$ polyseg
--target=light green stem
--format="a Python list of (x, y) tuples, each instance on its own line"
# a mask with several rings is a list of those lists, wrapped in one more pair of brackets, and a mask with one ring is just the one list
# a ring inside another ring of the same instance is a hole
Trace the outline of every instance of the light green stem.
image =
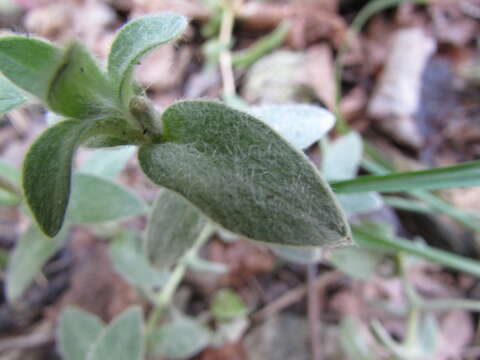
[(232, 40), (232, 35), (235, 19), (235, 12), (234, 5), (228, 1), (223, 4), (223, 12), (220, 32), (219, 41), (223, 50), (221, 52), (219, 56), (220, 67), (223, 83), (223, 94), (224, 98), (230, 98), (236, 95), (235, 81), (232, 63), (232, 56), (230, 48)]
[(196, 257), (201, 248), (208, 240), (214, 231), (214, 227), (208, 223), (200, 233), (192, 247), (188, 251), (178, 262), (170, 276), (167, 282), (154, 300), (155, 307), (148, 319), (147, 326), (147, 334), (151, 333), (159, 321), (162, 314), (171, 301), (186, 272), (191, 259)]
[(19, 188), (13, 183), (4, 177), (2, 176), (0, 176), (0, 188), (5, 190), (14, 195), (18, 196), (20, 200), (22, 194)]
[(259, 40), (246, 49), (235, 52), (232, 55), (232, 63), (235, 68), (245, 68), (249, 66), (269, 52), (280, 46), (284, 41), (291, 27), (289, 23), (282, 23), (269, 34)]

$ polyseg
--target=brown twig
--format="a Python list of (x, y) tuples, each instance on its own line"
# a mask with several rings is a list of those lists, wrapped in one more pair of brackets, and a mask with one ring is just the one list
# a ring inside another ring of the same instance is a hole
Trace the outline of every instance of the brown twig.
[[(301, 285), (290, 290), (252, 315), (251, 320), (258, 322), (263, 321), (280, 312), (287, 307), (303, 299), (307, 293), (307, 285)], [(322, 274), (315, 279), (313, 285), (315, 288), (318, 295), (319, 301), (321, 301), (323, 296), (323, 292), (326, 286), (332, 282), (338, 281), (346, 276), (338, 271), (331, 271), (331, 272)]]
[(307, 267), (307, 292), (308, 294), (307, 299), (308, 319), (310, 334), (310, 343), (312, 356), (312, 360), (321, 360), (320, 337), (320, 329), (319, 324), (320, 316), (319, 289), (316, 285), (317, 269), (316, 264), (308, 264)]
[(11, 337), (0, 341), (0, 353), (7, 351), (13, 350), (28, 349), (37, 347), (45, 345), (50, 343), (54, 341), (54, 333), (51, 331), (47, 332), (41, 333), (35, 333), (28, 335), (15, 337)]

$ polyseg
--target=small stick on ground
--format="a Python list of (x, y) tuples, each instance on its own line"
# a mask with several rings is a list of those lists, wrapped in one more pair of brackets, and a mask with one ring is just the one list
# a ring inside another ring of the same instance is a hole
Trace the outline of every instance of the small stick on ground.
[(320, 315), (319, 290), (318, 286), (316, 286), (317, 268), (315, 264), (308, 264), (307, 267), (307, 292), (308, 294), (307, 299), (308, 319), (310, 334), (310, 343), (312, 356), (312, 360), (321, 360), (320, 337), (320, 330), (319, 325)]
[[(303, 299), (307, 293), (307, 285), (300, 285), (290, 290), (252, 315), (251, 319), (256, 322), (260, 322), (265, 320), (276, 314), (291, 305)], [(327, 273), (323, 273), (315, 279), (314, 284), (320, 301), (322, 297), (323, 289), (329, 284), (333, 282), (339, 281), (345, 277), (345, 275), (338, 271), (332, 271)]]

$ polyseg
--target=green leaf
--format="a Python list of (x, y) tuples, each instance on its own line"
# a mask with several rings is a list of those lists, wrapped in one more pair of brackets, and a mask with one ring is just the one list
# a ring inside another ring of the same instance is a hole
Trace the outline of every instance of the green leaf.
[(162, 326), (154, 330), (148, 340), (149, 347), (151, 355), (160, 355), (170, 359), (181, 359), (190, 358), (194, 356), (204, 349), (210, 342), (211, 335), (208, 329), (201, 325), (195, 320), (183, 316), (177, 318), (171, 323)]
[(65, 232), (61, 232), (55, 238), (49, 238), (44, 235), (37, 226), (31, 225), (18, 241), (10, 257), (7, 270), (6, 279), (6, 296), (10, 302), (17, 300), (31, 283), (43, 266), (49, 259), (62, 245), (66, 236)]
[(173, 41), (179, 38), (185, 30), (187, 26), (187, 19), (183, 16), (172, 13), (163, 13), (143, 17), (130, 22), (119, 31), (112, 45), (108, 61), (108, 73), (112, 78), (118, 97), (123, 101), (131, 96), (132, 86), (132, 77), (134, 65), (138, 63), (142, 56), (160, 45)]
[(249, 108), (248, 112), (257, 117), (275, 130), (296, 148), (302, 150), (306, 149), (319, 140), (332, 129), (335, 123), (335, 119), (332, 113), (318, 106), (303, 104), (293, 104), (291, 105), (267, 105), (257, 106)]
[(334, 141), (331, 145), (327, 147), (327, 151), (324, 159), (322, 168), (325, 178), (330, 181), (350, 179), (356, 176), (362, 159), (363, 148), (361, 136), (355, 132), (351, 132)]
[(418, 335), (418, 340), (417, 340), (420, 350), (426, 357), (437, 352), (439, 343), (439, 328), (438, 324), (434, 315), (430, 314), (425, 314), (419, 326)]
[(144, 202), (135, 195), (123, 187), (109, 180), (90, 175), (78, 173), (74, 177), (72, 189), (71, 200), (67, 214), (69, 221), (74, 224), (89, 224), (98, 223), (116, 220), (130, 216), (142, 214), (146, 212), (146, 206)]
[(72, 161), (73, 155), (79, 143), (84, 126), (81, 120), (65, 120), (48, 129), (34, 142), (26, 156), (23, 167), (23, 186), (26, 199), (40, 227), (47, 235), (52, 236), (56, 235), (62, 226), (69, 199)]
[(141, 252), (135, 244), (138, 240), (136, 237), (128, 233), (124, 233), (116, 238), (114, 242), (110, 244), (110, 255), (115, 269), (131, 284), (147, 290), (157, 289), (164, 285), (168, 278), (169, 274), (167, 271), (160, 271), (152, 267), (148, 261), (146, 255)]
[(143, 319), (140, 307), (132, 307), (121, 314), (104, 330), (91, 347), (85, 360), (104, 360), (108, 359), (123, 360), (143, 360), (144, 356)]
[(69, 306), (62, 313), (60, 318), (57, 337), (59, 349), (63, 359), (66, 360), (85, 360), (88, 350), (100, 335), (103, 329), (103, 322), (96, 316), (79, 308), (75, 307)]
[(385, 259), (385, 254), (379, 251), (375, 251), (374, 249), (368, 249), (356, 247), (348, 247), (340, 249), (333, 249), (330, 259), (333, 265), (346, 274), (354, 279), (367, 280), (371, 279), (376, 273), (380, 264)]
[(219, 275), (225, 274), (229, 271), (228, 267), (224, 264), (205, 260), (197, 256), (193, 256), (188, 258), (188, 265), (193, 271), (202, 273), (209, 273)]
[(62, 63), (63, 51), (62, 51), (49, 43), (35, 38), (20, 36), (9, 36), (0, 38), (0, 71), (13, 83), (19, 87), (43, 100), (47, 100), (50, 85), (53, 78)]
[(0, 160), (0, 206), (6, 206), (17, 205), (21, 200), (20, 190), (16, 188), (20, 181), (20, 173), (17, 168), (10, 164)]
[(51, 84), (48, 95), (48, 105), (52, 110), (65, 116), (83, 119), (95, 116), (115, 115), (119, 113), (119, 106), (116, 100), (116, 94), (112, 86), (106, 76), (99, 68), (97, 64), (88, 51), (82, 44), (74, 43), (67, 48), (62, 64), (53, 78)]
[[(69, 200), (72, 162), (73, 156), (78, 146), (87, 139), (100, 134), (109, 134), (120, 138), (124, 136), (127, 142), (136, 135), (124, 127), (125, 125), (121, 120), (113, 118), (104, 118), (91, 121), (74, 120), (64, 120), (49, 128), (34, 142), (26, 156), (23, 167), (23, 186), (26, 199), (41, 229), (49, 236), (54, 236), (61, 229)], [(117, 212), (122, 213), (133, 210), (129, 208), (125, 210), (116, 208)], [(121, 200), (126, 200), (124, 195)]]
[(377, 358), (376, 354), (372, 352), (372, 351), (368, 345), (368, 340), (364, 333), (367, 332), (363, 330), (357, 320), (351, 317), (346, 317), (342, 319), (340, 326), (340, 343), (342, 347), (348, 355), (348, 359), (363, 360), (371, 360)]
[(272, 244), (269, 246), (278, 257), (289, 262), (305, 265), (312, 264), (317, 264), (322, 261), (324, 252), (322, 248), (303, 248), (287, 246), (277, 245)]
[(96, 150), (88, 157), (87, 161), (83, 164), (79, 170), (79, 172), (99, 177), (110, 180), (115, 180), (123, 170), (129, 160), (137, 149), (133, 146), (126, 146), (121, 148), (109, 149), (100, 149)]
[(0, 116), (4, 114), (23, 103), (26, 99), (22, 93), (6, 78), (0, 74)]
[(287, 245), (312, 246), (337, 246), (352, 243), (347, 222), (330, 189), (316, 170), (303, 154), (293, 148), (281, 137), (262, 122), (252, 116), (215, 102), (205, 101), (184, 101), (171, 106), (163, 114), (165, 143), (141, 146), (139, 154), (140, 163), (145, 173), (156, 183), (179, 193), (195, 205), (214, 221), (228, 230), (254, 240)]
[(417, 256), (439, 264), (480, 277), (480, 262), (435, 248), (419, 242), (410, 241), (400, 238), (379, 233), (376, 229), (371, 229), (365, 226), (356, 226), (352, 227), (355, 240), (360, 246), (380, 251), (385, 251), (390, 253), (403, 252)]
[[(451, 217), (463, 225), (475, 231), (480, 231), (480, 215), (459, 209), (442, 199), (441, 197), (426, 190), (412, 190), (408, 192), (426, 204), (413, 200), (403, 199), (393, 197), (385, 198), (387, 205), (405, 210), (426, 213), (436, 212), (440, 213), (444, 213)], [(384, 175), (394, 171), (391, 165), (387, 160), (383, 159), (381, 154), (371, 146), (367, 146), (368, 156), (374, 160), (364, 159), (363, 164), (364, 168), (376, 175)]]
[(341, 193), (367, 192), (371, 191), (384, 192), (392, 192), (417, 190), (480, 186), (480, 161), (473, 161), (454, 166), (430, 169), (417, 171), (403, 172), (386, 175), (374, 175), (362, 176), (352, 180), (334, 182), (332, 186), (336, 192)]
[(228, 289), (220, 289), (215, 295), (211, 306), (211, 310), (214, 317), (219, 321), (228, 321), (247, 315), (248, 309), (242, 299), (237, 293), (232, 290)]
[(153, 205), (149, 218), (146, 235), (144, 243), (144, 249), (152, 263), (162, 268), (166, 268), (172, 265), (183, 256), (186, 251), (193, 245), (201, 231), (207, 223), (207, 219), (202, 214), (199, 210), (178, 194), (168, 190), (162, 190), (157, 197)]
[(340, 194), (337, 195), (337, 199), (344, 210), (348, 216), (352, 216), (374, 211), (381, 209), (383, 205), (383, 201), (381, 196), (377, 193), (373, 192), (366, 193)]

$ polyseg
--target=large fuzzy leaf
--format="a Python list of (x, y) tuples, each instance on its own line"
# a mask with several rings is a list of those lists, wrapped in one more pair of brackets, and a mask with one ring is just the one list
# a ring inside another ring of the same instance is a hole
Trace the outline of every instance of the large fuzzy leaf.
[(132, 131), (126, 130), (118, 119), (112, 118), (105, 118), (86, 121), (74, 119), (62, 121), (49, 128), (34, 142), (26, 156), (23, 168), (23, 186), (26, 199), (41, 229), (49, 236), (54, 236), (62, 226), (70, 195), (71, 172), (73, 156), (78, 146), (87, 139), (105, 134), (121, 138), (125, 136), (125, 142), (129, 143), (128, 137), (132, 135)]
[(350, 132), (350, 133), (339, 138), (329, 145), (323, 160), (322, 172), (328, 181), (334, 181), (350, 179), (356, 176), (359, 167), (362, 159), (363, 147), (361, 136), (355, 132)]
[(133, 69), (141, 57), (156, 47), (175, 40), (180, 37), (186, 28), (187, 22), (186, 17), (172, 13), (165, 13), (142, 17), (130, 22), (121, 29), (113, 43), (109, 56), (108, 63), (108, 71), (113, 80), (119, 98), (124, 100), (128, 97), (131, 90)]
[(20, 36), (7, 36), (0, 39), (0, 71), (16, 85), (19, 87), (43, 100), (47, 99), (51, 81), (62, 63), (63, 51), (62, 51), (49, 43), (35, 38)]
[(127, 164), (128, 160), (132, 157), (136, 149), (134, 146), (123, 146), (125, 147), (110, 149), (100, 149), (96, 150), (89, 156), (87, 160), (82, 166), (79, 171), (82, 173), (93, 175), (107, 179), (114, 180), (123, 170)]
[(23, 167), (23, 186), (26, 199), (40, 227), (47, 235), (52, 236), (58, 233), (62, 225), (69, 199), (72, 161), (75, 150), (79, 144), (81, 133), (85, 129), (81, 120), (65, 120), (48, 129), (34, 142), (26, 156)]
[(155, 201), (150, 214), (146, 237), (144, 244), (145, 250), (153, 264), (163, 268), (168, 267), (176, 262), (194, 243), (203, 228), (207, 223), (207, 219), (199, 210), (178, 194), (168, 190), (162, 190)]
[(72, 43), (67, 49), (62, 64), (56, 73), (52, 80), (48, 95), (48, 102), (49, 106), (52, 110), (65, 116), (83, 119), (93, 116), (119, 114), (119, 108), (116, 101), (115, 91), (106, 76), (99, 68), (96, 62), (85, 47), (78, 43)]
[(26, 99), (19, 89), (12, 84), (8, 79), (1, 75), (0, 76), (0, 116), (6, 113), (24, 102)]
[(18, 169), (14, 166), (4, 161), (0, 160), (0, 206), (7, 206), (19, 204), (21, 195), (17, 189), (17, 185), (20, 183), (20, 173)]
[(31, 225), (18, 241), (10, 257), (6, 275), (6, 294), (9, 301), (14, 301), (19, 298), (31, 283), (42, 267), (49, 259), (61, 246), (65, 238), (65, 231), (63, 231), (53, 238), (49, 238), (44, 235), (37, 226)]
[(136, 245), (140, 242), (135, 236), (129, 233), (123, 233), (116, 238), (114, 242), (110, 244), (110, 255), (115, 268), (131, 285), (150, 291), (160, 288), (165, 284), (169, 276), (169, 272), (159, 270), (153, 267), (149, 262), (145, 254), (144, 255)]
[(67, 307), (62, 313), (60, 318), (57, 338), (60, 352), (62, 355), (64, 360), (85, 360), (87, 354), (90, 348), (100, 335), (103, 329), (103, 323), (97, 316), (75, 307)]
[(178, 192), (199, 208), (214, 221), (231, 231), (255, 240), (286, 245), (311, 246), (337, 246), (352, 243), (347, 222), (329, 187), (304, 155), (292, 147), (279, 135), (261, 121), (252, 116), (215, 102), (205, 101), (184, 101), (167, 108), (163, 115), (165, 143), (142, 146), (139, 153), (140, 163), (145, 173), (156, 183)]
[(71, 223), (76, 224), (87, 224), (98, 223), (116, 220), (130, 216), (141, 214), (146, 211), (146, 207), (143, 201), (123, 187), (111, 181), (96, 176), (84, 174), (75, 174), (72, 188), (71, 201), (68, 211), (68, 218)]
[(178, 316), (173, 322), (164, 325), (154, 330), (148, 339), (149, 349), (152, 355), (162, 355), (170, 359), (185, 359), (190, 358), (198, 353), (208, 345), (211, 339), (211, 335), (207, 328), (206, 328), (193, 319), (182, 316)]
[(323, 257), (324, 251), (322, 248), (304, 248), (272, 244), (270, 247), (273, 252), (280, 258), (286, 261), (294, 263), (306, 265), (311, 264), (317, 264), (323, 260), (324, 256)]
[(332, 129), (335, 123), (335, 119), (332, 113), (318, 106), (303, 104), (289, 104), (285, 105), (265, 105), (250, 107), (249, 112), (256, 116), (278, 132), (297, 149), (306, 149), (319, 140)]
[(108, 359), (123, 360), (143, 360), (144, 352), (143, 325), (142, 313), (140, 307), (133, 307), (121, 314), (101, 333), (96, 342), (92, 345), (85, 360), (104, 360)]

